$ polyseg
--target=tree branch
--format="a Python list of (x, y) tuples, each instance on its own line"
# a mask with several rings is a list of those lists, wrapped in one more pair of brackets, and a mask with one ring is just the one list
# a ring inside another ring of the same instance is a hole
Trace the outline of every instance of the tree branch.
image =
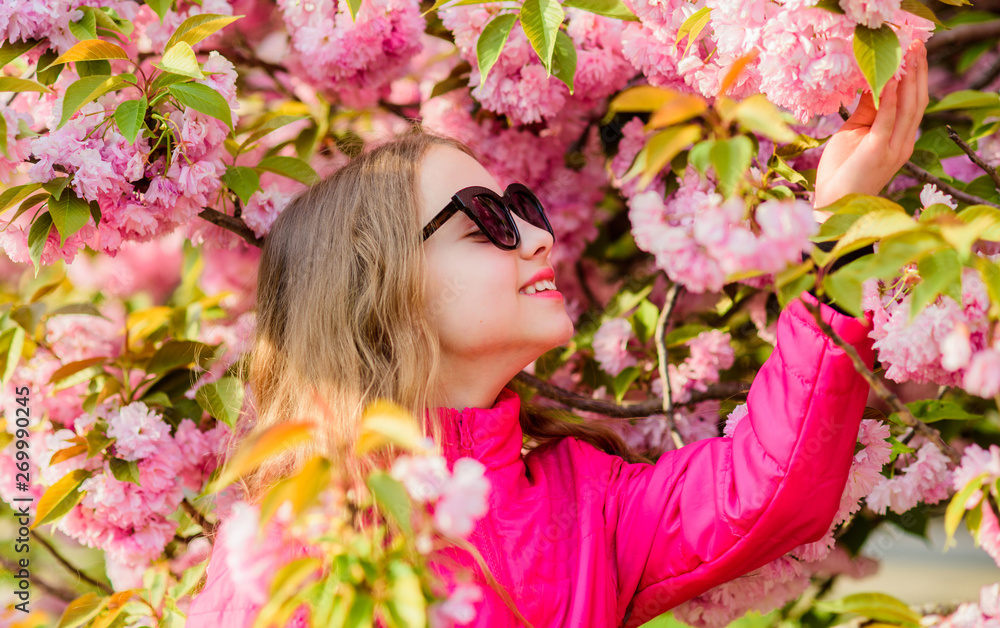
[(115, 592), (111, 588), (104, 584), (95, 580), (81, 570), (75, 567), (65, 558), (58, 552), (54, 546), (33, 530), (29, 532), (33, 539), (39, 542), (62, 566), (85, 582), (97, 588), (107, 596)]
[(950, 30), (938, 33), (926, 43), (927, 53), (934, 53), (956, 44), (966, 45), (976, 42), (1000, 37), (1000, 20), (992, 20), (994, 21), (957, 25)]
[(251, 245), (261, 248), (264, 242), (263, 238), (257, 238), (253, 231), (240, 219), (211, 208), (205, 207), (198, 215), (205, 220), (222, 228), (230, 231), (238, 235)]
[(946, 125), (949, 138), (971, 159), (973, 163), (985, 172), (991, 179), (994, 183), (995, 188), (1000, 189), (1000, 176), (995, 169), (985, 162), (978, 153), (977, 153), (954, 131), (950, 125)]
[(973, 204), (986, 205), (1000, 209), (1000, 205), (978, 197), (969, 194), (952, 186), (938, 178), (911, 162), (906, 162), (902, 169), (915, 178), (924, 183), (931, 183), (938, 187), (938, 189), (949, 194), (955, 199), (968, 204)]
[(671, 386), (669, 381), (668, 366), (669, 353), (665, 341), (666, 327), (681, 290), (680, 285), (675, 282), (670, 287), (665, 298), (664, 305), (657, 322), (655, 333), (655, 342), (658, 360), (658, 370), (665, 395), (663, 399), (662, 408), (667, 421), (668, 429), (676, 449), (680, 449), (685, 443), (676, 426)]
[(981, 90), (994, 81), (1000, 74), (1000, 57), (998, 57), (988, 69), (981, 75), (969, 84), (969, 88), (973, 90)]
[(180, 504), (185, 513), (200, 526), (201, 526), (205, 533), (210, 535), (214, 530), (215, 526), (206, 519), (203, 514), (199, 511), (185, 497)]
[(942, 439), (939, 432), (916, 418), (897, 396), (869, 369), (853, 346), (840, 337), (830, 325), (822, 319), (821, 307), (804, 302), (805, 307), (811, 312), (821, 330), (840, 348), (848, 355), (857, 371), (868, 383), (876, 394), (887, 403), (897, 413), (902, 423), (912, 428), (934, 444), (957, 465), (960, 460), (959, 454)]
[[(558, 402), (570, 408), (601, 414), (608, 417), (621, 419), (640, 418), (663, 413), (664, 399), (660, 397), (653, 397), (644, 401), (620, 405), (615, 403), (586, 397), (559, 387), (526, 372), (522, 371), (515, 376), (514, 380), (537, 391), (541, 396)], [(722, 382), (710, 388), (705, 392), (694, 392), (689, 400), (682, 405), (691, 405), (711, 399), (723, 399), (748, 393), (748, 385), (743, 382)]]
[[(30, 580), (31, 584), (36, 585), (47, 594), (52, 596), (65, 602), (70, 602), (80, 596), (71, 590), (62, 588), (48, 583), (43, 580), (36, 573), (32, 573)], [(0, 565), (12, 573), (16, 573), (21, 567), (13, 561), (0, 557)]]

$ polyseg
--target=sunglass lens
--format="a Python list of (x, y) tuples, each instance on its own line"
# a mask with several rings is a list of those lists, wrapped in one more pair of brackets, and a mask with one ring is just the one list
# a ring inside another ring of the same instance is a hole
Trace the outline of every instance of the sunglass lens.
[(508, 219), (500, 203), (492, 197), (487, 195), (478, 195), (473, 199), (474, 207), (485, 231), (494, 237), (496, 241), (505, 246), (514, 247), (516, 242), (516, 237), (512, 223)]
[(539, 228), (552, 232), (552, 230), (546, 219), (541, 203), (531, 192), (517, 190), (512, 192), (510, 196), (511, 200), (511, 209), (518, 217)]

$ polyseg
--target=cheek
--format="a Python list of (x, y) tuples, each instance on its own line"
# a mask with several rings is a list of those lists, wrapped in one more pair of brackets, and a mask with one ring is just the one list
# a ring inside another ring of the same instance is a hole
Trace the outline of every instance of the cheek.
[(428, 292), (428, 309), (429, 317), (438, 329), (444, 343), (451, 336), (460, 335), (470, 340), (481, 334), (495, 334), (498, 326), (509, 327), (517, 314), (518, 301), (516, 268), (500, 259), (484, 255), (480, 257), (467, 256), (450, 264), (437, 264), (434, 269)]

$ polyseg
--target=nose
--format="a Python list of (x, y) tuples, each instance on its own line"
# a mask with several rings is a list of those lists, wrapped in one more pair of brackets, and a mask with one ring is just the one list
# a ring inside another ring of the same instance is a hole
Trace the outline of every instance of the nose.
[(519, 251), (522, 256), (529, 259), (539, 255), (548, 255), (554, 245), (554, 237), (548, 230), (536, 226), (511, 213), (516, 224), (521, 240)]

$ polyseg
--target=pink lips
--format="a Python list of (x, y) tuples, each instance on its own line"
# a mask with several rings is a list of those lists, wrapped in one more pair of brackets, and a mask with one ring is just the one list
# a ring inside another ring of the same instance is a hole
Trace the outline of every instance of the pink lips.
[(529, 281), (519, 288), (520, 295), (524, 296), (555, 299), (563, 299), (563, 295), (557, 290), (546, 290), (532, 294), (526, 294), (520, 293), (520, 291), (530, 286), (539, 281), (545, 280), (554, 281), (554, 272), (552, 268), (543, 268), (534, 274)]

